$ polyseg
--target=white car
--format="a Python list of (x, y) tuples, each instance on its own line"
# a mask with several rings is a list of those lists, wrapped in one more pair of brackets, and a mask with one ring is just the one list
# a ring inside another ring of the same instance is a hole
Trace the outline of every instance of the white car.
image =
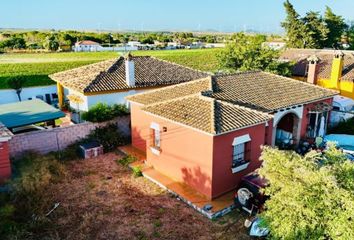
[(334, 127), (334, 126), (338, 125), (338, 123), (342, 122), (354, 117), (354, 100), (351, 99), (346, 97), (340, 96), (336, 96), (333, 98), (333, 102), (332, 106), (333, 108), (330, 115), (330, 122), (329, 120), (330, 127)]

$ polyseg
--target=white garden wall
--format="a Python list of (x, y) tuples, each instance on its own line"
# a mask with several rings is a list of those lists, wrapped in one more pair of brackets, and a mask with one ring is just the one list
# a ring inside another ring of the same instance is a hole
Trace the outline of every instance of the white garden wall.
[[(51, 85), (49, 86), (33, 87), (23, 88), (21, 94), (22, 101), (23, 100), (27, 100), (30, 98), (36, 98), (37, 94), (42, 96), (44, 101), (45, 101), (45, 94), (51, 94), (49, 95), (56, 94), (57, 90), (56, 85)], [(19, 102), (18, 97), (14, 89), (6, 89), (4, 90), (0, 90), (0, 104), (4, 104), (8, 103)]]

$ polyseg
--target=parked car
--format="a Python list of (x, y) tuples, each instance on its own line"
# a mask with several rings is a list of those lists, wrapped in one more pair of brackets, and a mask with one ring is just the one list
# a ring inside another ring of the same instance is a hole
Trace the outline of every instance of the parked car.
[(12, 129), (12, 133), (17, 134), (29, 132), (43, 130), (47, 128), (45, 128), (40, 126), (34, 125), (26, 125), (28, 126), (17, 127)]
[(261, 189), (267, 187), (267, 181), (255, 172), (251, 172), (251, 173), (242, 177), (240, 184), (237, 189), (234, 199), (235, 206), (244, 210), (252, 215), (257, 213), (263, 209), (263, 206), (268, 197), (261, 193)]
[(330, 119), (329, 123), (331, 127), (337, 126), (336, 125), (341, 122), (347, 120), (350, 118), (354, 117), (354, 100), (351, 99), (346, 97), (340, 96), (335, 96), (333, 99), (333, 105), (332, 103), (333, 108), (331, 113), (330, 115)]

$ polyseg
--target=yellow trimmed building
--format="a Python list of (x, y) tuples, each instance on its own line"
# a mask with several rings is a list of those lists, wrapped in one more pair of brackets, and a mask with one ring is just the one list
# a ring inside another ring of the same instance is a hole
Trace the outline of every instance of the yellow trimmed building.
[(287, 49), (282, 53), (281, 58), (283, 60), (293, 61), (295, 64), (293, 68), (293, 78), (315, 84), (330, 89), (339, 90), (340, 95), (354, 99), (354, 51), (323, 50), (311, 49)]
[(117, 59), (108, 60), (57, 73), (50, 75), (50, 78), (54, 80), (57, 84), (57, 88), (59, 107), (62, 109), (66, 102), (71, 108), (82, 111), (88, 111), (94, 105), (100, 102), (108, 104), (126, 104), (125, 97), (134, 94), (157, 88), (181, 83), (209, 76), (210, 74), (179, 65), (174, 63), (148, 56), (132, 56), (129, 54), (125, 57), (120, 57)]

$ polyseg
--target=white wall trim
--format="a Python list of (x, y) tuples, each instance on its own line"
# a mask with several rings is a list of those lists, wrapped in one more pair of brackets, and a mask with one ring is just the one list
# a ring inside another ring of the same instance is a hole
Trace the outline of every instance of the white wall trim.
[(158, 148), (150, 147), (151, 152), (156, 155), (160, 155), (160, 150), (156, 149)]
[(238, 137), (235, 137), (232, 144), (233, 146), (244, 143), (252, 141), (251, 140), (250, 135), (248, 134), (243, 135)]
[(249, 162), (246, 163), (241, 165), (233, 168), (231, 168), (232, 172), (232, 173), (236, 173), (244, 170), (248, 167), (249, 163)]
[(276, 127), (279, 122), (286, 114), (291, 113), (295, 114), (299, 119), (302, 119), (303, 117), (303, 111), (304, 107), (302, 105), (301, 107), (291, 108), (287, 110), (286, 109), (282, 111), (277, 111), (279, 112), (274, 113), (274, 116), (273, 127)]
[(159, 131), (160, 129), (160, 125), (157, 123), (153, 122), (150, 124), (150, 128), (154, 129)]

